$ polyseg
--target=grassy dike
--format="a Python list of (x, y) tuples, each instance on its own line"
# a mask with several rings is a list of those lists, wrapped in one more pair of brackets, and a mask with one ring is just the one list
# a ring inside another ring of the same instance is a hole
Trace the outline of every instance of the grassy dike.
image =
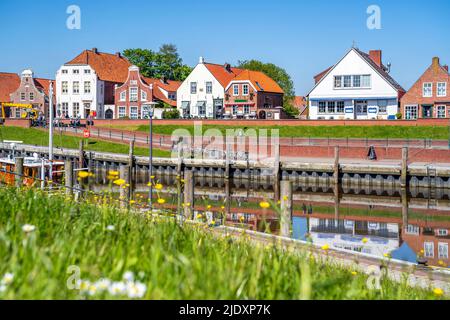
[[(26, 144), (44, 146), (48, 146), (48, 134), (47, 132), (32, 128), (28, 129), (16, 127), (0, 127), (0, 141), (5, 140), (23, 141)], [(116, 143), (93, 139), (89, 139), (89, 143), (84, 150), (93, 151), (128, 154), (129, 150), (129, 146), (125, 144)], [(55, 129), (54, 138), (54, 146), (74, 149), (78, 149), (79, 145), (79, 141), (83, 138), (58, 133), (58, 129)], [(154, 148), (153, 153), (154, 157), (170, 157), (170, 153), (171, 152)], [(139, 156), (148, 156), (149, 152), (147, 148), (135, 147), (135, 154)]]
[[(220, 238), (212, 233), (208, 227), (188, 225), (181, 227), (171, 220), (144, 216), (131, 212), (120, 211), (110, 206), (95, 205), (81, 202), (77, 203), (58, 195), (48, 196), (37, 190), (19, 190), (1, 187), (0, 194), (0, 279), (3, 284), (0, 288), (0, 299), (102, 299), (106, 298), (119, 299), (140, 298), (153, 299), (438, 299), (434, 292), (409, 287), (383, 279), (381, 291), (369, 290), (366, 284), (367, 276), (335, 265), (321, 263), (300, 252), (284, 251), (272, 246), (253, 245), (245, 239)], [(81, 291), (68, 289), (67, 284), (73, 271), (80, 269)], [(136, 284), (136, 290), (126, 293), (123, 288), (133, 280)]]

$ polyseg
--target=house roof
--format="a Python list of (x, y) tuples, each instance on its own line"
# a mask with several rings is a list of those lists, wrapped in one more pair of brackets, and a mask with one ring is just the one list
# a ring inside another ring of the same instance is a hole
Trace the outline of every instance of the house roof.
[(293, 106), (299, 110), (299, 115), (303, 115), (307, 109), (307, 102), (306, 97), (302, 96), (295, 96), (292, 100), (292, 102)]
[(49, 92), (50, 82), (52, 81), (54, 86), (53, 87), (53, 97), (56, 97), (55, 93), (55, 82), (54, 80), (39, 78), (33, 78), (35, 85), (38, 89), (42, 89), (46, 96), (49, 96)]
[(182, 83), (181, 81), (165, 80), (165, 81), (162, 79), (153, 79), (154, 81), (153, 83), (159, 87), (169, 92), (176, 92), (181, 85)]
[(330, 67), (318, 74), (314, 76), (315, 83), (318, 83), (331, 69), (335, 66), (330, 66)]
[(280, 86), (271, 78), (262, 72), (256, 71), (247, 70), (243, 70), (242, 72), (230, 81), (240, 81), (247, 80), (251, 82), (254, 88), (258, 91), (262, 91), (274, 93), (279, 93), (283, 94), (284, 92)]
[(223, 65), (214, 64), (208, 63), (203, 63), (206, 67), (213, 75), (219, 82), (224, 88), (229, 84), (229, 82), (233, 80), (236, 76), (240, 74), (243, 70), (238, 68), (230, 67), (230, 71), (226, 70), (225, 66)]
[(178, 88), (181, 84), (181, 82), (177, 81), (167, 80), (164, 83), (161, 79), (149, 78), (142, 76), (141, 75), (141, 80), (148, 85), (153, 84), (153, 97), (168, 104), (172, 106), (176, 106), (177, 102), (173, 100), (167, 98), (160, 89), (161, 88), (169, 92), (176, 92)]
[(0, 72), (0, 102), (10, 102), (11, 100), (10, 96), (20, 85), (20, 78), (17, 74), (13, 73), (10, 73)]
[(65, 64), (68, 65), (88, 65), (92, 67), (97, 74), (100, 80), (118, 83), (122, 83), (126, 82), (128, 74), (128, 69), (132, 64), (124, 57), (118, 54), (114, 54), (104, 53), (92, 50), (85, 50), (72, 60)]

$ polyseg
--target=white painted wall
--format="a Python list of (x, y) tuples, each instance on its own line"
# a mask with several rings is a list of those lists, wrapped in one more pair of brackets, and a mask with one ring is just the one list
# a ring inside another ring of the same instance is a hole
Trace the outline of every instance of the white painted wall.
[[(311, 119), (317, 119), (321, 117), (327, 119), (387, 119), (389, 115), (395, 115), (398, 111), (398, 91), (387, 81), (369, 64), (358, 54), (356, 50), (352, 49), (347, 54), (321, 82), (313, 89), (309, 95), (310, 99), (310, 109), (309, 113)], [(345, 109), (353, 108), (353, 100), (358, 100), (363, 98), (368, 101), (368, 108), (377, 108), (377, 112), (373, 113), (368, 113), (367, 116), (358, 116), (355, 109), (353, 113), (335, 114), (318, 114), (318, 102), (314, 99), (328, 99), (345, 100)], [(355, 75), (366, 75), (371, 74), (371, 88), (340, 88), (338, 89), (334, 88), (334, 76)], [(378, 99), (384, 100), (388, 100), (387, 114), (378, 114)]]
[[(190, 112), (191, 116), (195, 117), (199, 116), (196, 107), (198, 101), (206, 101), (206, 117), (211, 118), (214, 116), (213, 99), (224, 99), (225, 91), (222, 86), (215, 78), (203, 63), (199, 63), (181, 85), (177, 91), (177, 108), (180, 112), (180, 116), (183, 114), (182, 105), (183, 101), (190, 101)], [(191, 82), (197, 82), (197, 94), (190, 94)], [(206, 94), (206, 82), (212, 82), (212, 94)]]
[[(90, 111), (97, 111), (97, 118), (103, 118), (104, 106), (104, 94), (101, 93), (104, 89), (104, 85), (103, 81), (98, 80), (97, 75), (93, 69), (88, 65), (62, 65), (56, 73), (56, 90), (57, 110), (62, 110), (62, 103), (68, 103), (69, 111), (69, 116), (76, 116), (73, 112), (73, 103), (79, 103), (80, 109), (80, 114), (83, 119), (86, 115), (84, 113), (84, 103), (90, 103)], [(84, 81), (91, 81), (91, 92), (88, 94), (84, 94)], [(79, 81), (79, 94), (73, 94), (73, 81)], [(63, 95), (62, 91), (62, 81), (68, 81), (68, 93)], [(85, 74), (85, 69), (90, 70), (90, 74)], [(73, 70), (79, 70), (79, 74), (74, 74)], [(61, 70), (68, 70), (67, 74), (63, 74)]]

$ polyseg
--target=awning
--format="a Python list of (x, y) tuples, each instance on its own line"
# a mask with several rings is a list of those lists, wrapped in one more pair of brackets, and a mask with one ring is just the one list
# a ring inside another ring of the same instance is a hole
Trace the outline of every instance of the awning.
[(352, 96), (354, 97), (333, 97), (315, 98), (311, 98), (308, 100), (313, 101), (334, 101), (353, 100), (397, 100), (398, 98), (397, 96), (385, 97), (358, 97)]
[(190, 102), (188, 101), (182, 101), (182, 109), (189, 109), (190, 105)]

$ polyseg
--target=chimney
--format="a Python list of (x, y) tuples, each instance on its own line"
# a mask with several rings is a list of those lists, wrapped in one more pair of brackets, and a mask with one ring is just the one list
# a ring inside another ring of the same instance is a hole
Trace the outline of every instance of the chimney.
[(203, 57), (201, 55), (199, 58), (199, 64), (204, 64), (205, 61)]
[(224, 67), (227, 72), (231, 72), (231, 65), (229, 63), (225, 63), (224, 66)]
[(162, 76), (161, 81), (163, 84), (167, 84), (168, 82), (167, 77), (166, 76)]
[(448, 73), (449, 71), (449, 66), (448, 65), (444, 65), (443, 67)]
[(96, 48), (92, 48), (92, 50), (96, 55), (98, 53), (98, 49)]
[(380, 67), (382, 67), (382, 51), (380, 50), (372, 50), (369, 52), (369, 56), (374, 63)]
[(439, 70), (440, 66), (440, 61), (439, 57), (433, 57), (432, 60), (432, 68), (434, 72), (437, 72)]
[(120, 52), (116, 52), (116, 56), (120, 58), (122, 57)]

